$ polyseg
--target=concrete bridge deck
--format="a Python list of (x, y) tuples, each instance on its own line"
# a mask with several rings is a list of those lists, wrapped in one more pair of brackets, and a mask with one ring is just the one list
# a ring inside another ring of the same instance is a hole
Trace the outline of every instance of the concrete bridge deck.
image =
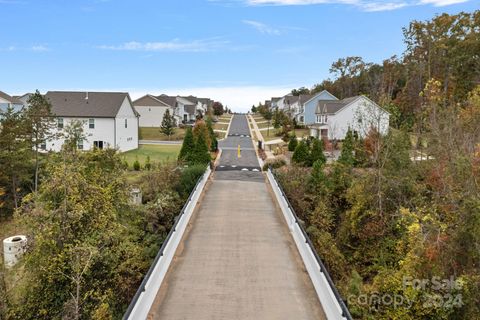
[[(184, 237), (150, 311), (149, 319), (183, 320), (188, 319), (203, 320), (230, 319), (326, 319), (316, 293), (287, 227), (274, 201), (268, 186), (262, 173), (257, 171), (242, 171), (243, 167), (254, 168), (259, 167), (251, 138), (238, 136), (230, 136), (219, 145), (224, 148), (219, 164), (230, 169), (215, 172), (211, 181)], [(249, 135), (248, 123), (245, 116), (234, 116), (229, 134)], [(239, 144), (245, 149), (238, 158), (236, 148)]]

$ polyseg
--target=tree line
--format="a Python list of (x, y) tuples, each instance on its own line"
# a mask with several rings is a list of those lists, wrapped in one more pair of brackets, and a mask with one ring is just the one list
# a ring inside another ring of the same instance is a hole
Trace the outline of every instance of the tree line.
[[(311, 93), (326, 89), (341, 98), (365, 93), (392, 113), (390, 132), (384, 136), (371, 129), (364, 138), (351, 131), (341, 143), (341, 152), (337, 161), (327, 163), (321, 159), (312, 162), (313, 144), (306, 141), (288, 143), (293, 152), (292, 165), (276, 169), (277, 176), (296, 212), (303, 221), (319, 255), (324, 261), (354, 317), (360, 319), (476, 319), (480, 317), (480, 191), (478, 182), (480, 174), (480, 11), (451, 15), (444, 14), (425, 22), (413, 21), (404, 31), (406, 50), (402, 59), (394, 57), (379, 64), (364, 63), (360, 57), (341, 58), (331, 66), (336, 80), (326, 80), (311, 89), (294, 89), (292, 94)], [(452, 281), (455, 285), (434, 286), (435, 281)], [(428, 283), (422, 287), (412, 286), (412, 279)]]

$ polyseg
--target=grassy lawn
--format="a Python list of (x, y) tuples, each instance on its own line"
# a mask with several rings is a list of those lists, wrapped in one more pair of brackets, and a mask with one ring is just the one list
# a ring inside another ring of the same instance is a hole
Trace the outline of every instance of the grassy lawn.
[[(140, 127), (139, 130), (139, 139), (142, 140), (169, 140), (169, 137), (160, 132), (160, 128), (156, 127)], [(185, 134), (185, 129), (183, 128), (175, 128), (175, 132), (174, 133), (170, 138), (170, 140), (181, 140), (184, 138)]]
[(230, 121), (230, 120), (232, 116), (233, 115), (227, 114), (225, 114), (223, 115), (219, 117), (218, 116), (218, 120), (222, 122), (226, 122)]
[(276, 133), (281, 132), (281, 128), (277, 129), (269, 130), (265, 131), (261, 131), (263, 137), (265, 141), (269, 141), (279, 139), (281, 139), (281, 136), (277, 136)]
[[(257, 125), (259, 129), (263, 128), (267, 128), (268, 126), (268, 122), (266, 123), (260, 123), (260, 125), (257, 121)], [(270, 127), (273, 127), (273, 120), (270, 124)]]
[[(304, 128), (306, 129), (295, 129), (295, 134), (296, 136), (301, 138), (304, 137), (308, 137), (310, 134), (310, 132), (308, 128)], [(292, 132), (291, 130), (290, 135), (293, 135), (293, 131)]]
[(138, 149), (126, 152), (121, 155), (123, 159), (127, 161), (130, 167), (132, 167), (134, 162), (137, 158), (141, 165), (144, 166), (147, 156), (150, 156), (150, 160), (152, 163), (155, 162), (176, 161), (178, 155), (182, 145), (140, 145)]
[(224, 130), (225, 132), (228, 128), (228, 125), (220, 124), (217, 123), (213, 125), (213, 129), (220, 130)]

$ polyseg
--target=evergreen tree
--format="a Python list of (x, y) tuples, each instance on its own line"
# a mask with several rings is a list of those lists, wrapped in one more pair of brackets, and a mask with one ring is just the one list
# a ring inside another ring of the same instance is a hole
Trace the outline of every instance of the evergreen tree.
[(288, 146), (288, 150), (292, 152), (295, 151), (296, 147), (297, 147), (298, 143), (297, 137), (294, 135), (293, 134), (290, 138), (290, 140)]
[(206, 122), (207, 127), (209, 134), (211, 142), (210, 145), (210, 149), (212, 152), (216, 152), (218, 149), (218, 143), (215, 132), (214, 133), (213, 127), (213, 123), (211, 117), (207, 117)]
[(210, 150), (212, 143), (211, 135), (210, 134), (209, 130), (205, 121), (201, 120), (202, 121), (197, 121), (193, 129), (193, 132), (194, 140), (197, 141), (199, 136), (202, 135), (204, 139), (208, 149)]
[(187, 127), (186, 132), (180, 152), (178, 158), (179, 161), (183, 161), (187, 163), (191, 161), (195, 146), (195, 143), (192, 130), (190, 127)]
[(9, 215), (13, 208), (17, 208), (20, 204), (22, 195), (25, 193), (31, 178), (31, 170), (30, 163), (32, 152), (29, 127), (24, 115), (21, 111), (16, 111), (9, 106), (4, 112), (0, 111), (0, 191), (3, 189), (5, 193), (2, 197), (4, 201), (0, 199), (0, 203), (5, 202), (4, 208), (0, 207), (1, 211), (5, 210)]
[(355, 164), (354, 145), (354, 139), (352, 131), (348, 129), (346, 136), (342, 144), (342, 148), (341, 153), (337, 161), (346, 165), (352, 166)]
[(316, 139), (313, 140), (312, 147), (310, 155), (310, 164), (314, 164), (317, 161), (319, 161), (323, 163), (323, 164), (326, 163), (326, 158), (323, 152), (323, 141), (316, 138)]
[(309, 182), (313, 189), (314, 189), (318, 192), (322, 192), (322, 193), (328, 189), (326, 185), (327, 185), (327, 178), (323, 170), (324, 170), (324, 164), (326, 163), (321, 160), (318, 160), (313, 163), (313, 166), (309, 181)]
[(198, 135), (197, 140), (196, 138), (195, 145), (193, 155), (190, 164), (206, 164), (210, 162), (211, 158), (204, 135)]
[(167, 109), (164, 114), (160, 130), (160, 132), (166, 135), (170, 140), (171, 135), (173, 135), (175, 131), (175, 128), (176, 124), (175, 119), (173, 115), (170, 115), (170, 113), (169, 109)]
[(298, 144), (292, 156), (292, 162), (304, 166), (308, 166), (310, 159), (309, 151), (306, 142), (303, 140), (298, 143)]
[(53, 137), (52, 133), (55, 126), (55, 122), (53, 119), (51, 111), (51, 105), (47, 99), (37, 90), (28, 100), (29, 107), (26, 111), (26, 117), (30, 131), (32, 147), (35, 153), (35, 165), (34, 188), (36, 192), (38, 188), (38, 177), (40, 164), (39, 153), (40, 146), (45, 143), (49, 139)]

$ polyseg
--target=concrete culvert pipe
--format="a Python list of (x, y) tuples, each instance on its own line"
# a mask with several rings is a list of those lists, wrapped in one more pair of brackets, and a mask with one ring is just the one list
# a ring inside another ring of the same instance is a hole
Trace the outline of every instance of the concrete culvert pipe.
[(27, 241), (27, 237), (23, 235), (16, 235), (3, 240), (4, 265), (8, 268), (13, 267), (19, 260), (23, 255), (26, 249)]

